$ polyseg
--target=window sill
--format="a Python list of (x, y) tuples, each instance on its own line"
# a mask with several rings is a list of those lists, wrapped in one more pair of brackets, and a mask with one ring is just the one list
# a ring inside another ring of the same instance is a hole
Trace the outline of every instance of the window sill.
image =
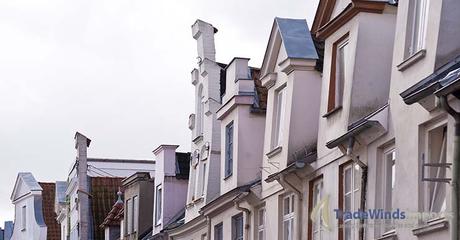
[(223, 178), (224, 181), (228, 179), (232, 176), (232, 173), (231, 173), (227, 175)]
[(273, 158), (272, 157), (278, 154), (282, 151), (282, 148), (283, 147), (279, 146), (275, 148), (274, 149), (267, 153), (266, 152), (266, 156), (269, 158)]
[(196, 204), (204, 200), (203, 196), (202, 196), (198, 198), (194, 200), (193, 199), (193, 204)]
[(323, 115), (322, 116), (323, 118), (327, 118), (337, 112), (342, 109), (342, 106), (339, 106), (331, 110)]
[(388, 231), (382, 234), (383, 235), (375, 240), (396, 240), (397, 238), (396, 230), (394, 229), (389, 231)]
[(413, 234), (417, 236), (420, 236), (435, 232), (441, 231), (447, 229), (448, 227), (448, 220), (444, 218), (438, 218), (440, 219), (431, 220), (425, 225), (412, 229)]
[(425, 57), (426, 53), (426, 49), (422, 49), (418, 51), (417, 52), (406, 59), (398, 65), (397, 66), (398, 71), (403, 71), (409, 67), (413, 65)]
[(198, 135), (200, 136), (195, 137), (192, 141), (192, 142), (196, 144), (203, 140), (203, 134)]

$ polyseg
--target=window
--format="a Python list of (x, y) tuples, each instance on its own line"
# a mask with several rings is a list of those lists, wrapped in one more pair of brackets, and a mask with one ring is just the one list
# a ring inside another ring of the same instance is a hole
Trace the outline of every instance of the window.
[(427, 24), (428, 4), (428, 0), (410, 0), (409, 3), (408, 24), (408, 37), (406, 41), (407, 45), (405, 54), (407, 58), (413, 55), (424, 48), (426, 31)]
[(126, 201), (126, 206), (125, 210), (126, 218), (126, 224), (127, 230), (126, 232), (128, 235), (132, 233), (133, 223), (132, 218), (133, 220), (133, 211), (132, 213), (133, 206), (131, 198)]
[(205, 187), (206, 183), (205, 178), (206, 180), (206, 173), (207, 167), (206, 162), (203, 162), (202, 167), (201, 185), (201, 195), (204, 195), (205, 191)]
[[(350, 163), (345, 165), (341, 166), (341, 180), (340, 193), (341, 209), (345, 212), (353, 212), (359, 210), (360, 202), (360, 180), (361, 174), (360, 167), (354, 163)], [(354, 220), (350, 219), (343, 219), (343, 226), (340, 230), (343, 238), (343, 240), (353, 240), (358, 239), (358, 233), (357, 228), (353, 227)]]
[(224, 224), (220, 223), (214, 226), (214, 240), (223, 240), (223, 225)]
[[(382, 181), (383, 185), (383, 206), (386, 211), (393, 211), (393, 203), (395, 180), (395, 170), (396, 152), (394, 148), (391, 149), (384, 152), (383, 160), (383, 164), (384, 174)], [(385, 219), (384, 232), (394, 229), (393, 223), (392, 219)]]
[(199, 136), (203, 134), (204, 122), (204, 104), (203, 87), (201, 84), (198, 89), (198, 94), (196, 104), (196, 132), (197, 136)]
[(190, 201), (194, 201), (196, 196), (196, 180), (198, 172), (199, 157), (198, 150), (195, 150), (192, 157), (192, 161), (190, 161), (190, 174), (189, 178), (190, 180), (189, 187), (189, 191)]
[[(310, 192), (311, 200), (310, 211), (312, 211), (319, 203), (320, 205), (323, 195), (323, 182), (322, 178), (318, 178), (320, 179), (313, 180), (310, 184)], [(323, 234), (324, 230), (323, 227), (322, 218), (321, 218), (323, 210), (322, 208), (318, 208), (318, 209), (313, 218), (315, 220), (311, 222), (311, 226), (310, 231), (311, 229), (310, 237), (309, 239), (315, 240), (319, 240), (323, 239)]]
[(258, 211), (258, 240), (265, 240), (265, 215), (266, 213), (265, 208), (260, 208)]
[(133, 207), (132, 212), (133, 220), (132, 218), (133, 226), (133, 232), (137, 232), (138, 228), (138, 224), (139, 214), (138, 209), (139, 211), (139, 200), (138, 196), (134, 196), (133, 199)]
[(27, 222), (27, 210), (26, 206), (22, 206), (21, 211), (21, 229), (22, 231), (26, 230)]
[(346, 67), (348, 64), (348, 34), (347, 34), (341, 38), (333, 44), (332, 55), (331, 72), (329, 86), (328, 102), (328, 106), (327, 111), (330, 112), (342, 106), (343, 102), (343, 97), (344, 87), (346, 72)]
[(231, 175), (233, 171), (233, 122), (231, 122), (226, 126), (225, 137), (225, 177), (227, 177)]
[(238, 215), (232, 217), (232, 240), (243, 240), (243, 216), (242, 214), (238, 214)]
[(285, 117), (286, 93), (286, 88), (285, 86), (275, 92), (275, 100), (274, 125), (272, 143), (272, 149), (273, 149), (282, 145), (281, 144), (283, 139), (283, 129)]
[[(447, 126), (441, 126), (429, 130), (427, 135), (426, 150), (425, 162), (431, 164), (446, 164), (447, 136)], [(425, 184), (425, 209), (429, 212), (439, 213), (446, 211), (446, 183), (435, 181), (427, 181)], [(437, 179), (446, 179), (446, 167), (424, 167), (424, 174), (426, 178)]]
[(157, 225), (161, 224), (162, 212), (162, 190), (161, 185), (159, 185), (156, 187), (155, 200), (155, 224)]
[(294, 215), (295, 217), (294, 208), (295, 204), (294, 195), (292, 194), (283, 198), (283, 240), (293, 240), (294, 238)]

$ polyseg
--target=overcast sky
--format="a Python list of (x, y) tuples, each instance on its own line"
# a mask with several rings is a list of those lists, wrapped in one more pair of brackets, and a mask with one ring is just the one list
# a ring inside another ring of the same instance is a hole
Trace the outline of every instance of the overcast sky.
[(274, 17), (306, 18), (310, 26), (319, 0), (229, 0), (225, 1), (217, 0), (81, 0), (75, 1), (53, 0), (0, 0), (0, 227), (5, 220), (13, 220), (13, 207), (9, 198), (18, 172), (31, 171), (38, 181), (48, 181), (65, 180), (71, 164), (75, 158), (73, 137), (76, 130), (93, 139), (88, 154), (94, 157), (153, 159), (152, 150), (161, 143), (180, 144), (180, 151), (190, 151), (190, 133), (187, 127), (188, 116), (193, 110), (193, 91), (190, 79), (190, 72), (196, 64), (196, 46), (189, 27), (198, 18), (209, 22), (219, 29), (216, 38), (217, 61), (228, 63), (234, 56), (251, 58), (250, 65), (260, 67)]

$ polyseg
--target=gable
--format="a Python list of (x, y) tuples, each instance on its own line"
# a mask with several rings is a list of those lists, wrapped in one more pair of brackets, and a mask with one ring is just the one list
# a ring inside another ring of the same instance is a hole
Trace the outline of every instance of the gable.
[(11, 197), (9, 198), (13, 201), (17, 200), (19, 198), (32, 192), (33, 191), (42, 191), (42, 189), (31, 173), (19, 173), (16, 180)]
[(335, 3), (334, 7), (329, 20), (334, 18), (340, 14), (342, 12), (343, 12), (348, 5), (351, 4), (351, 0), (336, 0)]
[(314, 43), (309, 30), (308, 25), (305, 19), (295, 19), (275, 18), (268, 43), (261, 69), (261, 75), (263, 78), (266, 74), (274, 71), (279, 62), (286, 60), (287, 58), (300, 59), (318, 59), (318, 57)]

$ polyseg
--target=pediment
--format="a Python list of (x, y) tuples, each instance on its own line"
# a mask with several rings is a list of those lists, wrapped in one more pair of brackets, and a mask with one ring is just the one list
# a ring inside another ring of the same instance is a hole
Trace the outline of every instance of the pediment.
[(31, 173), (19, 173), (16, 180), (11, 197), (11, 200), (14, 201), (34, 191), (41, 191), (43, 190), (34, 177)]

